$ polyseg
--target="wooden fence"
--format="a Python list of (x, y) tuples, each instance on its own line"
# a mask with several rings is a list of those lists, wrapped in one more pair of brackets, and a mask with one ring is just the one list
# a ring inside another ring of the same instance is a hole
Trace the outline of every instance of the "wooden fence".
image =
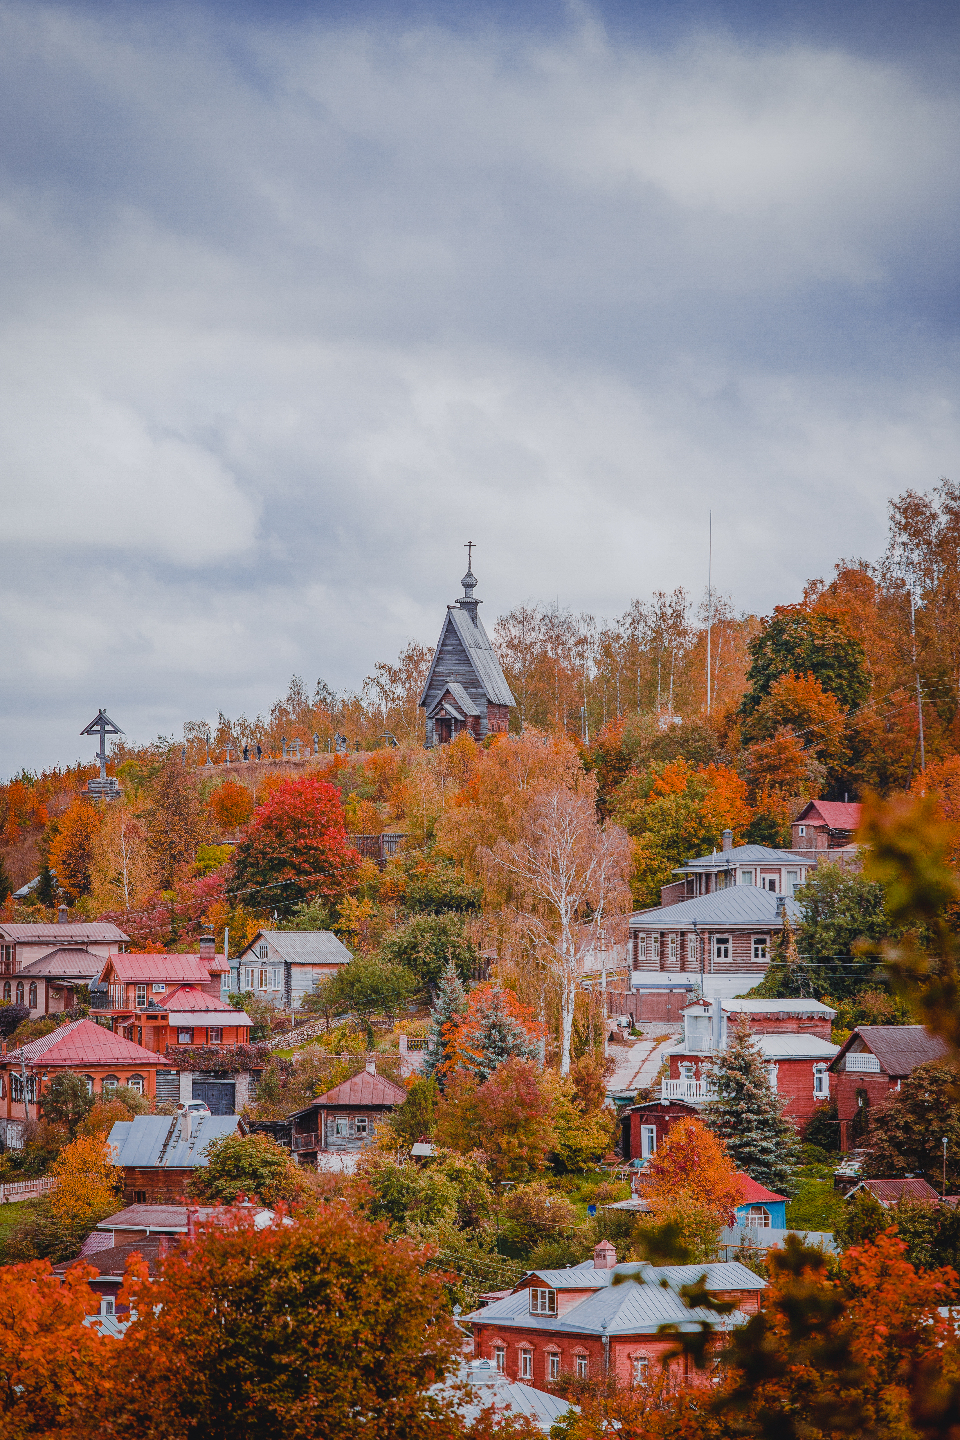
[(38, 1197), (54, 1189), (58, 1182), (54, 1177), (43, 1177), (26, 1181), (0, 1184), (0, 1204), (15, 1202)]

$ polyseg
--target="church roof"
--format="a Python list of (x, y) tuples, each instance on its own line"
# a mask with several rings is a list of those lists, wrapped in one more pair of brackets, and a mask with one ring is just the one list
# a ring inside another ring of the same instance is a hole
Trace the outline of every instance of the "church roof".
[[(428, 693), (436, 680), (443, 680), (442, 669), (437, 673), (448, 632), (452, 628), (462, 644), (480, 686), (489, 703), (513, 707), (516, 703), (505, 678), (499, 661), (479, 616), (471, 616), (470, 611), (458, 602), (447, 607), (447, 614), (421, 696), (420, 706), (426, 705)], [(478, 602), (468, 602), (471, 607)]]

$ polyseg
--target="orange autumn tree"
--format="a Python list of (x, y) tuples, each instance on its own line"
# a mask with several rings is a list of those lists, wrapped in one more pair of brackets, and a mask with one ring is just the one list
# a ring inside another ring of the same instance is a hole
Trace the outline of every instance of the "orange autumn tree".
[(58, 833), (49, 847), (49, 864), (60, 886), (72, 896), (78, 898), (88, 893), (92, 885), (94, 863), (97, 857), (96, 843), (100, 827), (100, 817), (92, 805), (78, 797), (73, 802), (60, 820)]
[(465, 1012), (453, 1018), (444, 1036), (445, 1058), (439, 1068), (445, 1075), (462, 1068), (484, 1081), (502, 1064), (512, 1057), (523, 1060), (539, 1057), (544, 1036), (544, 1027), (535, 1020), (529, 1007), (522, 1004), (512, 990), (487, 981), (470, 990)]
[(216, 823), (221, 831), (230, 832), (237, 830), (249, 820), (253, 812), (254, 805), (252, 792), (245, 786), (233, 778), (228, 778), (214, 790), (207, 803)]
[(743, 1200), (743, 1184), (723, 1145), (698, 1119), (689, 1118), (673, 1127), (643, 1173), (643, 1197), (649, 1202), (656, 1223), (672, 1222), (679, 1230), (681, 1244), (692, 1252), (695, 1259), (710, 1259), (714, 1251), (719, 1230), (730, 1222), (734, 1210)]
[[(118, 1205), (117, 1183), (118, 1172), (111, 1162), (104, 1132), (79, 1134), (75, 1140), (63, 1149), (50, 1170), (57, 1183), (46, 1201), (53, 1220), (63, 1232), (74, 1233), (83, 1237)], [(128, 1110), (124, 1118), (129, 1118)]]

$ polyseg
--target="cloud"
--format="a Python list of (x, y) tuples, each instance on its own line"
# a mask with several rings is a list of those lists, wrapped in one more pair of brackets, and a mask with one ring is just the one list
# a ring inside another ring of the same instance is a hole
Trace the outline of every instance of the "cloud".
[(882, 549), (888, 496), (954, 471), (960, 437), (953, 382), (957, 97), (906, 68), (841, 49), (691, 29), (672, 45), (610, 40), (590, 14), (549, 34), (491, 25), (471, 33), (370, 15), (345, 24), (153, 10), (132, 18), (15, 2), (0, 15), (0, 475), (6, 695), (0, 771), (75, 756), (73, 733), (103, 703), (137, 739), (176, 729), (184, 718), (266, 707), (294, 670), (351, 687), (410, 638), (433, 639), (462, 568), (461, 541), (474, 538), (487, 620), (521, 599), (553, 600), (613, 616), (656, 588), (703, 588), (707, 508), (713, 512), (717, 580), (742, 607), (767, 610), (842, 556)]

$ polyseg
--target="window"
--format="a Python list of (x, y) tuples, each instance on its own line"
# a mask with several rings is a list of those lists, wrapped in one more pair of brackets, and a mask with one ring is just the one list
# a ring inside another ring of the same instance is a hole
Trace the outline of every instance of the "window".
[(3, 987), (3, 997), (4, 1001), (10, 1001), (12, 997), (12, 989), (10, 981), (5, 981)]
[(826, 1064), (818, 1064), (814, 1066), (813, 1074), (814, 1088), (814, 1099), (826, 1098), (829, 1094), (829, 1073)]
[(100, 1303), (100, 1315), (111, 1316), (115, 1314), (115, 1301), (113, 1297), (103, 1297)]
[(127, 1085), (141, 1095), (144, 1093), (144, 1084), (143, 1077), (139, 1075), (133, 1075), (128, 1078), (126, 1082)]
[(261, 968), (259, 972), (258, 987), (261, 991), (267, 989), (268, 985), (268, 972), (265, 968)]
[(531, 1288), (530, 1293), (530, 1314), (556, 1315), (556, 1290), (549, 1288)]
[(774, 893), (777, 891), (777, 877), (770, 875), (766, 876), (761, 876), (761, 888)]
[(254, 979), (255, 971), (247, 967), (244, 971), (245, 980), (244, 985), (245, 990), (251, 990), (254, 986)]
[(93, 1096), (94, 1092), (94, 1081), (92, 1076), (88, 1075), (83, 1075), (82, 1078), (86, 1087), (88, 1096)]
[(648, 1158), (652, 1156), (656, 1153), (656, 1144), (657, 1136), (656, 1127), (652, 1125), (643, 1125), (641, 1128), (641, 1158)]
[(38, 1095), (38, 1084), (36, 1076), (30, 1075), (27, 1079), (27, 1100), (30, 1102), (36, 1102)]
[(223, 1031), (222, 1027), (208, 1027), (208, 1043), (213, 1044), (218, 1044), (222, 1043), (223, 1037)]
[(767, 1065), (767, 1075), (771, 1090), (775, 1093), (777, 1092), (778, 1067), (776, 1063), (771, 1063)]
[(6, 1090), (4, 1078), (2, 1074), (0, 1074), (0, 1099), (6, 1098)]
[(560, 1371), (560, 1354), (551, 1351), (548, 1355), (548, 1378), (551, 1380), (558, 1380)]
[(165, 983), (154, 983), (151, 988), (153, 994), (160, 994), (165, 993)]
[(257, 953), (257, 958), (263, 960), (268, 959), (269, 953), (269, 949), (267, 943), (262, 943), (258, 946)]
[(750, 1207), (746, 1217), (746, 1225), (759, 1228), (770, 1228), (771, 1220), (769, 1211), (762, 1205), (755, 1204)]
[(134, 1203), (145, 1204), (147, 1199), (147, 1192), (143, 1190), (134, 1191)]
[(11, 1096), (13, 1101), (18, 1102), (22, 1102), (23, 1098), (23, 1087), (22, 1076), (12, 1072), (11, 1077)]
[(137, 984), (136, 989), (135, 1004), (137, 1009), (145, 1009), (147, 1002), (147, 988), (146, 984)]
[(798, 835), (801, 837), (805, 837), (806, 833), (806, 826), (801, 824), (798, 828)]
[(718, 961), (729, 961), (730, 957), (730, 938), (727, 936), (716, 936), (714, 939), (714, 959)]
[(270, 971), (271, 977), (271, 988), (274, 990), (280, 990), (282, 987), (282, 969), (275, 968)]
[(520, 1350), (520, 1379), (531, 1379), (533, 1374), (533, 1355), (531, 1351), (527, 1350)]
[(183, 1028), (177, 1030), (177, 1043), (183, 1045), (189, 1045), (193, 1044), (194, 1033), (192, 1028), (190, 1029)]
[(34, 1009), (38, 1008), (37, 999), (37, 984), (34, 982), (29, 985), (28, 1000), (29, 1008)]
[(108, 1092), (118, 1087), (119, 1082), (117, 1077), (113, 1075), (109, 1075), (103, 1079), (101, 1088), (103, 1092)]
[(18, 982), (16, 988), (16, 1003), (21, 1006), (24, 1002), (24, 986), (22, 982)]
[(368, 1117), (362, 1116), (355, 1119), (355, 1132), (357, 1136), (366, 1136), (368, 1133)]
[(768, 936), (755, 936), (753, 939), (753, 961), (767, 962), (768, 957)]
[(637, 937), (638, 955), (638, 959), (642, 961), (646, 959), (647, 955), (647, 938), (645, 934), (641, 934)]
[(494, 1361), (496, 1370), (500, 1373), (505, 1372), (505, 1364), (506, 1350), (502, 1347), (496, 1347), (494, 1350)]
[(671, 963), (676, 963), (678, 956), (678, 950), (677, 948), (678, 938), (676, 934), (669, 935), (669, 959)]
[(695, 1072), (694, 1065), (690, 1062), (685, 1062), (680, 1065), (681, 1078), (692, 1082), (695, 1078)]
[(745, 870), (741, 872), (741, 885), (752, 886), (754, 885), (755, 874), (753, 870)]
[(696, 967), (699, 963), (699, 958), (700, 954), (699, 945), (699, 937), (694, 933), (689, 933), (687, 937), (687, 954), (688, 960)]
[(347, 1116), (336, 1116), (334, 1131), (336, 1137), (344, 1138), (349, 1136), (349, 1120)]
[(798, 872), (795, 870), (788, 870), (786, 873), (786, 881), (787, 879), (786, 890), (791, 897), (793, 895), (798, 883)]
[(655, 961), (659, 961), (660, 955), (660, 934), (656, 934), (652, 937), (653, 951), (653, 958)]
[(578, 1355), (576, 1358), (576, 1373), (578, 1378), (587, 1378), (588, 1374), (588, 1357), (585, 1355)]
[(649, 1366), (649, 1360), (647, 1356), (635, 1356), (632, 1361), (632, 1378), (634, 1384), (646, 1384), (648, 1378)]

